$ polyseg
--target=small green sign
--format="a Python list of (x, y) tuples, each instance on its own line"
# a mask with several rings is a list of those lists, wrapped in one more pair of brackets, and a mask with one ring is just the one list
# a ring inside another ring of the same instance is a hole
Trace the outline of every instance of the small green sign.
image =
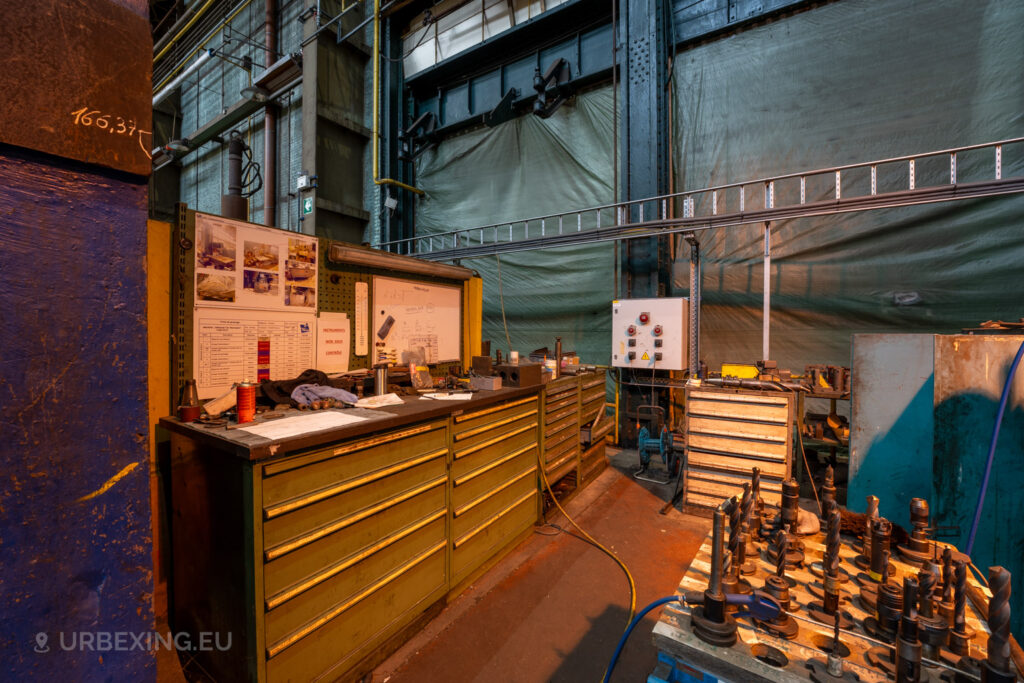
[(302, 207), (303, 215), (307, 215), (313, 213), (313, 197), (308, 197), (302, 199)]

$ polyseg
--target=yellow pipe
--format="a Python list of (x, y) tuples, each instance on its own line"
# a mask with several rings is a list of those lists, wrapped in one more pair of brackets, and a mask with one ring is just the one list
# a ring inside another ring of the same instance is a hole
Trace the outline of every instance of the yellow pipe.
[[(241, 5), (222, 22), (216, 31), (213, 32), (208, 39), (204, 41), (193, 50), (186, 59), (182, 61), (178, 67), (172, 70), (164, 80), (157, 86), (153, 90), (157, 92), (173, 79), (182, 68), (211, 41), (215, 34), (231, 21), (252, 2), (247, 0)], [(174, 44), (180, 37), (180, 33), (169, 46)], [(154, 58), (154, 65), (155, 63), (158, 58)]]
[(186, 24), (154, 58), (153, 62), (156, 64), (196, 22), (214, 3), (214, 0), (208, 0), (204, 6), (200, 8), (190, 20)]
[(372, 111), (373, 119), (372, 174), (375, 185), (393, 185), (413, 192), (418, 195), (425, 195), (424, 191), (420, 189), (393, 179), (379, 177), (379, 92), (380, 88), (379, 81), (380, 47), (380, 0), (374, 0), (374, 39), (372, 55), (373, 63), (372, 73), (373, 77), (373, 107)]

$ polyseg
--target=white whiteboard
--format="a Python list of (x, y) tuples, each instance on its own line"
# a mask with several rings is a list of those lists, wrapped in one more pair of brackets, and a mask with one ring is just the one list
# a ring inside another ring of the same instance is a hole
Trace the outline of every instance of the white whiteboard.
[(403, 364), (418, 358), (427, 363), (460, 361), (461, 337), (461, 308), (462, 288), (382, 277), (373, 277), (373, 324), (369, 333), (375, 349), (379, 343), (396, 352), (396, 361)]

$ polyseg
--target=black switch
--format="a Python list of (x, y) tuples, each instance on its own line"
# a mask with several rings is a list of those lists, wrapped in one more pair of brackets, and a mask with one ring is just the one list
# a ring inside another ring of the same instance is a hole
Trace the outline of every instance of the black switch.
[(632, 338), (627, 341), (629, 347), (635, 347), (636, 345), (637, 340)]
[(630, 351), (632, 352), (628, 352), (628, 360), (631, 361), (635, 360), (636, 356), (636, 352)]
[(657, 348), (661, 348), (663, 345), (663, 340), (661, 339), (655, 339), (654, 342), (654, 346)]
[(655, 361), (659, 361), (662, 360), (662, 353), (660, 352), (655, 352), (654, 357)]

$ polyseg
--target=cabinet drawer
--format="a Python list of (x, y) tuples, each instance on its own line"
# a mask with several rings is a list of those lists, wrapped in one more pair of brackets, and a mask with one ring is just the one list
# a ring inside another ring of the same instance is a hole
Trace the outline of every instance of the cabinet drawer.
[(550, 412), (545, 417), (545, 424), (550, 426), (554, 423), (562, 421), (569, 417), (576, 417), (578, 410), (577, 402), (573, 401), (567, 406), (559, 410)]
[(363, 598), (335, 605), (322, 614), (321, 619), (337, 612), (335, 618), (326, 618), (320, 626), (284, 649), (276, 650), (267, 662), (267, 677), (269, 682), (328, 679), (333, 681), (421, 614), (423, 610), (444, 594), (448, 588), (445, 570), (445, 545), (444, 541), (433, 544), (406, 562), (395, 567), (376, 583), (361, 591)]
[(492, 425), (503, 422), (514, 415), (521, 415), (532, 410), (536, 412), (538, 405), (538, 397), (536, 395), (501, 404), (480, 410), (455, 416), (453, 420), (453, 434), (464, 439), (467, 432), (472, 432), (488, 424)]
[(517, 449), (537, 443), (538, 436), (536, 423), (529, 418), (507, 426), (502, 430), (496, 430), (487, 440), (464, 446), (456, 445), (453, 456), (452, 473), (455, 478), (461, 477), (468, 472), (487, 465)]
[(556, 413), (569, 407), (575, 407), (577, 404), (577, 395), (573, 392), (564, 394), (554, 398), (549, 398), (545, 405), (545, 414), (550, 415)]
[(528, 469), (535, 471), (537, 462), (537, 444), (534, 442), (522, 447), (511, 450), (506, 454), (482, 466), (453, 477), (452, 486), (452, 506), (456, 513), (463, 507), (491, 491), (501, 486)]
[(461, 539), (472, 534), (502, 514), (506, 508), (522, 498), (537, 493), (536, 464), (521, 469), (517, 474), (493, 489), (460, 506), (455, 507), (453, 511), (452, 536), (455, 540), (456, 546), (462, 545)]
[(561, 435), (563, 431), (567, 430), (578, 431), (577, 415), (575, 409), (567, 416), (563, 417), (560, 421), (547, 425), (545, 429), (545, 437), (547, 441), (551, 441)]
[(340, 573), (366, 557), (414, 533), (446, 515), (446, 477), (442, 476), (422, 487), (404, 492), (369, 507), (363, 507), (337, 519), (332, 526), (335, 531), (285, 553), (266, 563), (264, 568), (265, 608), (271, 610)]
[(478, 447), (485, 447), (501, 439), (536, 430), (537, 420), (537, 411), (536, 406), (520, 406), (518, 410), (503, 416), (500, 420), (486, 422), (472, 429), (463, 431), (454, 435), (453, 440), (453, 448), (457, 456)]
[(456, 584), (512, 540), (523, 531), (531, 527), (538, 517), (537, 491), (533, 490), (518, 497), (486, 522), (463, 536), (455, 539), (452, 557), (452, 585)]
[(593, 401), (598, 400), (604, 401), (606, 394), (605, 388), (603, 383), (600, 384), (589, 389), (584, 389), (581, 394), (581, 403), (588, 404)]
[(581, 390), (585, 391), (596, 386), (604, 386), (606, 382), (606, 374), (603, 370), (598, 372), (585, 374), (580, 376), (581, 380)]
[[(265, 615), (265, 628), (268, 656), (272, 658), (301, 640), (309, 637), (332, 621), (349, 621), (352, 617), (348, 614), (355, 605), (369, 599), (376, 607), (387, 608), (386, 586), (397, 578), (418, 560), (445, 546), (445, 522), (442, 518), (366, 557), (340, 573), (287, 601)], [(422, 591), (423, 596), (430, 592), (429, 588)], [(342, 652), (341, 642), (336, 649)]]
[(549, 381), (545, 386), (546, 395), (549, 399), (553, 396), (568, 391), (577, 390), (579, 383), (576, 376), (567, 375), (556, 380)]
[(545, 455), (549, 460), (552, 453), (558, 452), (563, 448), (565, 443), (569, 442), (574, 443), (578, 442), (578, 431), (573, 424), (563, 429), (549, 438), (545, 438)]
[(546, 451), (544, 459), (546, 463), (551, 464), (561, 460), (567, 453), (574, 452), (578, 452), (578, 448), (579, 444), (577, 439), (567, 439)]
[(447, 451), (446, 423), (442, 421), (424, 424), (375, 436), (366, 437), (264, 465), (263, 500), (265, 518), (270, 518), (329, 497), (359, 485), (365, 479), (377, 478), (402, 469), (417, 461)]
[(352, 524), (363, 516), (371, 516), (376, 511), (436, 486), (447, 479), (446, 453), (442, 452), (427, 461), (394, 474), (370, 481), (346, 491), (265, 521), (263, 527), (265, 559), (270, 561), (327, 536)]

